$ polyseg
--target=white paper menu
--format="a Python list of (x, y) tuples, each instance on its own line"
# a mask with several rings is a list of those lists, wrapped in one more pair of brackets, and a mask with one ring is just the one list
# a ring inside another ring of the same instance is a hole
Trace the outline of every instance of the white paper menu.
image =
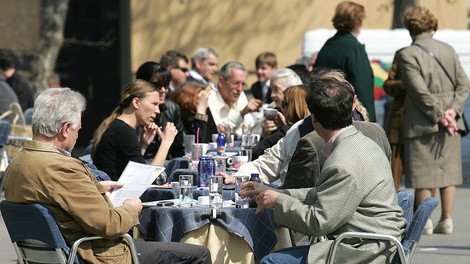
[(165, 169), (164, 167), (145, 164), (129, 161), (118, 181), (124, 183), (123, 187), (117, 190), (112, 192), (109, 197), (114, 207), (121, 206), (126, 199), (132, 199), (139, 198), (145, 191)]

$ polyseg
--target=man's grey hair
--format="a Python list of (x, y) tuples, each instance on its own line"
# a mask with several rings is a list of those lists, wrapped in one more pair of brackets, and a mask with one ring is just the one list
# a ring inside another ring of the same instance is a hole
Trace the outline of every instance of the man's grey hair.
[(302, 82), (299, 76), (292, 70), (288, 68), (279, 68), (271, 77), (271, 81), (277, 79), (282, 80), (281, 82), (283, 83), (286, 88), (293, 86), (302, 85)]
[(234, 61), (231, 61), (222, 66), (222, 67), (219, 72), (219, 76), (223, 77), (226, 81), (230, 76), (231, 72), (231, 69), (235, 68), (243, 71), (248, 74), (248, 72), (246, 68), (242, 63)]
[(217, 52), (213, 49), (209, 47), (203, 47), (196, 50), (192, 58), (191, 57), (192, 68), (195, 68), (195, 62), (198, 61), (202, 61), (206, 59), (209, 55), (210, 54), (218, 58), (219, 56)]
[(78, 127), (81, 118), (81, 114), (86, 108), (86, 100), (83, 95), (78, 92), (74, 91), (69, 88), (50, 88), (40, 94), (35, 101), (34, 106), (34, 112), (32, 118), (32, 130), (34, 134), (38, 134), (50, 137), (56, 136), (60, 131), (65, 122), (71, 122), (71, 127), (75, 129)]

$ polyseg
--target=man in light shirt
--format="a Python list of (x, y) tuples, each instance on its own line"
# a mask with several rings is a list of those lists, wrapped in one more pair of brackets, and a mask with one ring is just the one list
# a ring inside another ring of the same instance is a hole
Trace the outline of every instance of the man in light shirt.
[(213, 90), (209, 96), (209, 107), (210, 109), (219, 132), (225, 131), (226, 127), (230, 126), (237, 135), (242, 135), (242, 124), (244, 123), (253, 126), (254, 124), (254, 117), (248, 113), (257, 111), (262, 105), (262, 101), (258, 99), (252, 99), (248, 100), (244, 92), (247, 85), (246, 83), (248, 74), (246, 67), (238, 62), (232, 61), (225, 64), (220, 70), (217, 90)]

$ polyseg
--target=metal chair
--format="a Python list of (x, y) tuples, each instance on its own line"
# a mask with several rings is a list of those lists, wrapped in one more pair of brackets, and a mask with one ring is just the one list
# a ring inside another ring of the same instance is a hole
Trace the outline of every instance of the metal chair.
[[(402, 208), (403, 212), (403, 216), (406, 220), (408, 224), (412, 221), (414, 206), (414, 194), (410, 191), (404, 189), (397, 191), (397, 198), (399, 206)], [(329, 239), (325, 236), (320, 236), (322, 237), (313, 237), (313, 243), (322, 242), (327, 240)]]
[[(85, 241), (103, 239), (102, 237), (97, 236), (81, 238), (73, 243), (72, 248), (67, 245), (59, 228), (52, 214), (45, 206), (35, 203), (25, 204), (27, 203), (15, 203), (4, 200), (0, 203), (0, 209), (6, 226), (17, 255), (19, 263), (44, 263), (77, 264), (81, 263), (77, 254), (77, 250), (80, 244)], [(138, 264), (137, 252), (132, 238), (128, 233), (120, 236), (127, 241), (131, 252), (134, 264)]]
[(0, 194), (3, 190), (3, 172), (9, 164), (9, 160), (6, 149), (5, 148), (8, 142), (8, 137), (10, 133), (11, 129), (11, 125), (8, 121), (4, 120), (0, 120)]
[(410, 263), (413, 254), (422, 234), (426, 223), (431, 214), (438, 204), (438, 201), (432, 197), (429, 197), (422, 202), (417, 209), (414, 214), (411, 221), (407, 224), (403, 239), (400, 241), (395, 237), (390, 235), (384, 234), (357, 232), (347, 232), (343, 233), (337, 237), (331, 247), (327, 263), (333, 264), (338, 245), (339, 245), (344, 238), (356, 238), (380, 240), (384, 240), (389, 241), (396, 245), (398, 254), (395, 255), (393, 262), (399, 264), (406, 264)]

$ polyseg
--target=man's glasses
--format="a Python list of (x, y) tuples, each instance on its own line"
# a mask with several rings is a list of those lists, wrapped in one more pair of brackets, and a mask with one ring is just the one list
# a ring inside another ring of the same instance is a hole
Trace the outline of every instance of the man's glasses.
[(180, 69), (183, 73), (185, 73), (189, 71), (188, 68), (179, 67), (175, 67), (176, 69)]
[(243, 89), (246, 89), (247, 88), (247, 84), (243, 82), (228, 80), (227, 82), (234, 86), (242, 86)]

